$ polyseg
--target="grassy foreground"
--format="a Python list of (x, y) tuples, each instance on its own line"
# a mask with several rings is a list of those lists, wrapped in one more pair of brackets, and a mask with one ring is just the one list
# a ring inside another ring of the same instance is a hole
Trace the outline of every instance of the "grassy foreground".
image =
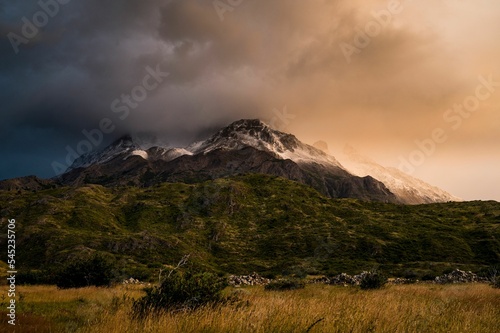
[[(112, 288), (92, 288), (60, 290), (53, 286), (19, 286), (18, 291), (18, 324), (15, 332), (97, 332), (101, 333), (148, 332), (338, 332), (495, 332), (500, 326), (500, 289), (494, 289), (484, 283), (463, 285), (419, 285), (389, 286), (381, 290), (371, 291), (362, 291), (356, 288), (319, 285), (309, 285), (305, 289), (286, 292), (269, 292), (260, 287), (243, 288), (237, 291), (228, 288), (228, 292), (238, 292), (242, 301), (237, 305), (229, 305), (214, 309), (205, 308), (195, 312), (168, 314), (142, 321), (131, 320), (130, 311), (132, 300), (141, 296), (143, 292), (140, 286), (120, 286)], [(0, 331), (10, 332), (5, 315), (3, 310), (0, 321)], [(2, 309), (5, 304), (5, 298), (2, 302)]]

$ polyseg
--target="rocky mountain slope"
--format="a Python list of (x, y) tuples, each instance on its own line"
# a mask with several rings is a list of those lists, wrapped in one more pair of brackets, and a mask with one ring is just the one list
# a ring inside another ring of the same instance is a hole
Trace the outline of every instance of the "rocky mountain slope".
[(391, 202), (400, 202), (396, 196), (387, 189), (385, 185), (371, 177), (357, 177), (345, 170), (336, 159), (313, 147), (300, 142), (295, 136), (274, 130), (259, 120), (239, 120), (222, 129), (206, 140), (194, 143), (184, 148), (164, 147), (156, 146), (144, 149), (129, 136), (123, 137), (102, 151), (81, 156), (58, 181), (66, 185), (78, 185), (90, 183), (112, 186), (124, 185), (149, 186), (162, 182), (183, 182), (192, 183), (240, 174), (257, 173), (279, 176), (311, 186), (323, 194), (335, 198), (355, 198), (372, 201)]
[(147, 138), (127, 135), (117, 140), (102, 150), (90, 153), (79, 157), (62, 176), (52, 180), (40, 180), (33, 177), (0, 182), (0, 189), (39, 189), (41, 183), (45, 186), (96, 184), (107, 186), (150, 186), (163, 182), (178, 182), (195, 183), (218, 178), (251, 173), (279, 176), (311, 186), (324, 195), (334, 198), (353, 198), (370, 201), (413, 204), (455, 201), (461, 200), (446, 192), (408, 175), (394, 168), (386, 168), (358, 154), (351, 149), (343, 158), (341, 163), (334, 157), (322, 150), (304, 143), (297, 139), (294, 135), (274, 130), (258, 119), (235, 121), (203, 141), (196, 142), (184, 147), (172, 147), (156, 140), (152, 137)]

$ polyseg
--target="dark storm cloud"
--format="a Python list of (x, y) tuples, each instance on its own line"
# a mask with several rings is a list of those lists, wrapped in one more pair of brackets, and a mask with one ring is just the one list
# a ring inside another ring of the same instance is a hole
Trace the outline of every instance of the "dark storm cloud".
[[(192, 8), (187, 8), (182, 1), (80, 1), (74, 0), (65, 5), (60, 5), (58, 12), (26, 45), (19, 45), (19, 54), (15, 53), (8, 38), (3, 38), (0, 47), (2, 58), (0, 65), (0, 88), (2, 104), (2, 154), (19, 160), (20, 150), (33, 154), (33, 161), (45, 160), (49, 150), (60, 159), (65, 156), (65, 145), (74, 145), (82, 137), (81, 130), (96, 128), (103, 117), (113, 118), (118, 128), (112, 137), (124, 132), (153, 130), (171, 132), (174, 140), (181, 140), (185, 130), (188, 136), (196, 136), (201, 127), (213, 127), (213, 123), (207, 119), (217, 119), (217, 115), (199, 113), (228, 108), (241, 108), (236, 97), (229, 98), (221, 105), (210, 105), (201, 101), (212, 93), (223, 93), (224, 88), (213, 86), (210, 93), (199, 88), (194, 94), (190, 89), (214, 61), (207, 61), (203, 48), (209, 43), (224, 35), (216, 13), (211, 6), (200, 6), (198, 2), (191, 2)], [(171, 72), (171, 80), (152, 92), (146, 101), (125, 121), (120, 121), (110, 109), (110, 103), (123, 94), (130, 94), (131, 89), (141, 83), (149, 68), (156, 68), (158, 64), (162, 64), (162, 70)], [(2, 4), (1, 32), (4, 37), (11, 31), (22, 37), (22, 16), (33, 22), (33, 15), (42, 10), (36, 1), (26, 3)], [(188, 38), (182, 32), (182, 24), (177, 26), (177, 36), (173, 35), (175, 26), (164, 23), (172, 18), (171, 13), (182, 15), (190, 24), (183, 27), (192, 29), (197, 21), (197, 6), (202, 9), (209, 19), (198, 27), (206, 29), (206, 23), (211, 20), (212, 30), (208, 29), (203, 40), (193, 35)], [(26, 169), (7, 163), (1, 171), (1, 178), (23, 175)], [(50, 165), (37, 165), (32, 171), (47, 176), (51, 176)], [(225, 61), (220, 52), (211, 55), (219, 64)], [(30, 141), (30, 132), (34, 137), (43, 134), (43, 138)], [(18, 145), (19, 141), (29, 142), (29, 145)]]
[[(147, 66), (154, 67), (158, 64), (171, 74), (169, 80), (150, 96), (132, 116), (118, 124), (123, 131), (136, 130), (156, 130), (171, 131), (173, 136), (194, 135), (199, 131), (244, 116), (262, 116), (274, 106), (269, 100), (270, 82), (278, 78), (268, 72), (285, 65), (283, 55), (290, 51), (290, 44), (281, 34), (294, 33), (302, 21), (311, 21), (310, 16), (298, 15), (298, 1), (291, 1), (289, 7), (261, 2), (226, 13), (226, 20), (222, 23), (210, 1), (80, 1), (74, 0), (65, 5), (60, 5), (58, 13), (25, 45), (19, 45), (20, 53), (16, 55), (7, 39), (2, 40), (1, 84), (5, 109), (3, 126), (26, 129), (50, 129), (68, 139), (62, 143), (74, 144), (82, 129), (96, 125), (102, 117), (110, 116), (110, 103), (142, 81)], [(35, 1), (25, 4), (9, 4), (2, 13), (6, 23), (1, 26), (4, 34), (13, 31), (20, 35), (22, 28), (21, 17), (31, 18), (42, 9)]]

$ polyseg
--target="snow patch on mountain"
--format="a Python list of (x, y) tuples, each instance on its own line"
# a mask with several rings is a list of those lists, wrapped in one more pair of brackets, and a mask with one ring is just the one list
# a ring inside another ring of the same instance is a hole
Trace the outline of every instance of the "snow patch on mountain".
[(146, 160), (148, 160), (148, 153), (146, 151), (142, 150), (135, 150), (133, 151), (132, 151), (131, 155), (139, 156)]
[[(165, 156), (174, 156), (172, 159), (182, 155), (185, 152), (179, 153), (175, 147), (171, 152), (172, 148), (168, 147), (168, 143), (150, 134), (142, 134), (126, 135), (113, 142), (113, 143), (102, 150), (95, 151), (82, 155), (73, 162), (66, 172), (79, 168), (84, 168), (96, 164), (104, 164), (120, 156), (124, 160), (131, 156), (139, 156), (147, 160), (151, 157), (150, 149), (155, 148), (162, 150)], [(166, 153), (170, 151), (170, 154)]]
[(454, 201), (463, 201), (456, 197), (441, 189), (431, 185), (421, 180), (404, 173), (396, 168), (382, 166), (371, 159), (362, 155), (349, 145), (344, 150), (344, 154), (340, 159), (349, 172), (360, 177), (371, 176), (385, 184), (387, 188), (406, 203), (411, 204), (415, 204), (432, 203)]
[(173, 148), (157, 147), (153, 147), (147, 150), (147, 152), (150, 160), (157, 160), (170, 161), (175, 159), (181, 156), (188, 155), (192, 155), (192, 153), (183, 148)]
[(185, 149), (195, 154), (206, 154), (212, 151), (219, 149), (228, 151), (233, 150), (240, 150), (247, 147), (252, 147), (256, 149), (274, 154), (277, 158), (284, 159), (289, 159), (297, 163), (315, 163), (327, 166), (332, 166), (343, 169), (340, 163), (333, 157), (316, 148), (301, 142), (293, 135), (281, 132), (273, 129), (263, 122), (257, 119), (248, 120), (244, 119), (233, 123), (219, 131), (210, 138), (204, 141), (194, 143)]
[(440, 189), (404, 173), (398, 169), (385, 167), (360, 154), (350, 147), (345, 148), (342, 158), (342, 164), (334, 157), (328, 154), (328, 148), (326, 142), (318, 142), (313, 146), (302, 143), (294, 135), (278, 131), (273, 129), (258, 119), (247, 119), (237, 121), (222, 129), (206, 140), (196, 142), (185, 148), (170, 147), (165, 143), (153, 136), (144, 135), (138, 136), (124, 136), (103, 150), (86, 154), (76, 159), (68, 171), (78, 168), (83, 168), (96, 164), (102, 164), (119, 157), (124, 160), (132, 156), (139, 156), (148, 161), (156, 161), (160, 160), (168, 162), (185, 155), (207, 154), (216, 150), (231, 151), (252, 147), (258, 150), (267, 152), (279, 159), (289, 159), (298, 164), (314, 164), (324, 166), (328, 168), (336, 168), (360, 177), (370, 176), (381, 182), (404, 203), (415, 204), (454, 201), (462, 200)]
[(219, 149), (227, 151), (234, 150), (239, 150), (249, 147), (268, 152), (280, 159), (289, 159), (297, 163), (314, 163), (326, 166), (344, 169), (335, 158), (316, 148), (301, 142), (293, 135), (274, 130), (258, 119), (251, 120), (239, 120), (222, 129), (206, 140), (196, 142), (185, 148), (173, 148), (158, 140), (153, 136), (124, 136), (103, 150), (86, 154), (77, 159), (68, 170), (87, 167), (94, 164), (103, 164), (121, 155), (123, 159), (136, 155), (148, 160), (160, 160), (169, 161), (185, 155), (206, 154)]
[(92, 152), (82, 155), (74, 161), (70, 167), (68, 168), (67, 172), (79, 168), (84, 168), (96, 164), (102, 164), (112, 160), (120, 155), (133, 152), (133, 151), (140, 150), (140, 146), (136, 144), (130, 136), (124, 136), (114, 142), (103, 150), (99, 151)]

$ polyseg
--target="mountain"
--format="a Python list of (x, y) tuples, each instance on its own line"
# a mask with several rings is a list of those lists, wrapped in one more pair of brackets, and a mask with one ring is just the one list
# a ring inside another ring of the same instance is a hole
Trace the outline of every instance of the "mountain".
[(384, 167), (358, 153), (351, 148), (346, 149), (341, 162), (327, 153), (328, 149), (325, 142), (313, 147), (298, 140), (294, 135), (275, 130), (258, 119), (244, 119), (235, 122), (221, 129), (206, 140), (193, 143), (183, 148), (173, 147), (151, 136), (137, 135), (126, 135), (102, 150), (83, 155), (76, 159), (64, 174), (52, 180), (38, 180), (31, 177), (0, 182), (0, 189), (38, 189), (56, 184), (75, 186), (87, 184), (98, 184), (106, 186), (131, 186), (148, 187), (164, 182), (173, 182), (196, 183), (214, 179), (250, 173), (278, 176), (311, 186), (324, 195), (334, 198), (353, 198), (370, 201), (410, 204), (418, 204), (455, 201), (459, 199), (442, 190), (393, 168)]
[(354, 198), (371, 201), (392, 202), (401, 202), (385, 185), (371, 177), (359, 177), (351, 174), (333, 157), (312, 146), (300, 142), (295, 136), (272, 129), (258, 119), (237, 121), (222, 129), (206, 140), (194, 143), (184, 148), (138, 144), (132, 136), (124, 136), (100, 152), (94, 152), (81, 157), (57, 180), (66, 185), (99, 184), (107, 186), (150, 186), (163, 182), (180, 182), (193, 183), (241, 174), (256, 173), (279, 176), (311, 186), (323, 194), (335, 198)]
[(295, 136), (272, 129), (264, 123), (259, 120), (240, 120), (224, 128), (207, 140), (195, 143), (190, 146), (186, 149), (194, 154), (202, 153), (206, 154), (217, 149), (221, 149), (226, 151), (235, 150), (239, 150), (250, 147), (273, 154), (278, 158), (286, 160), (289, 159), (297, 163), (306, 164), (316, 163), (321, 165), (343, 169), (339, 162), (333, 157), (314, 147), (300, 142)]
[(137, 135), (133, 136), (129, 135), (125, 135), (114, 142), (103, 150), (82, 155), (73, 162), (66, 172), (66, 173), (79, 168), (85, 168), (97, 164), (103, 164), (112, 160), (118, 157), (125, 158), (136, 155), (144, 158), (145, 159), (159, 159), (170, 160), (185, 154), (189, 154), (189, 152), (174, 148), (168, 148), (164, 147), (165, 144), (158, 140), (156, 137), (148, 135)]
[(422, 204), (455, 201), (462, 201), (461, 199), (452, 195), (445, 191), (407, 174), (396, 168), (382, 166), (371, 159), (360, 154), (357, 150), (350, 146), (344, 147), (344, 155), (342, 159), (342, 164), (353, 174), (362, 177), (369, 175), (380, 181), (393, 193), (402, 201), (407, 204)]
[(279, 159), (289, 159), (297, 163), (315, 163), (330, 167), (343, 168), (335, 158), (312, 146), (307, 145), (301, 142), (293, 135), (274, 130), (259, 120), (241, 120), (233, 123), (217, 132), (207, 140), (194, 143), (185, 148), (174, 148), (163, 145), (157, 145), (140, 136), (125, 135), (101, 151), (86, 154), (76, 159), (67, 171), (90, 166), (96, 164), (104, 164), (118, 157), (124, 159), (136, 155), (150, 161), (162, 160), (167, 162), (184, 155), (208, 154), (217, 150), (228, 151), (240, 151), (249, 147), (268, 153)]

